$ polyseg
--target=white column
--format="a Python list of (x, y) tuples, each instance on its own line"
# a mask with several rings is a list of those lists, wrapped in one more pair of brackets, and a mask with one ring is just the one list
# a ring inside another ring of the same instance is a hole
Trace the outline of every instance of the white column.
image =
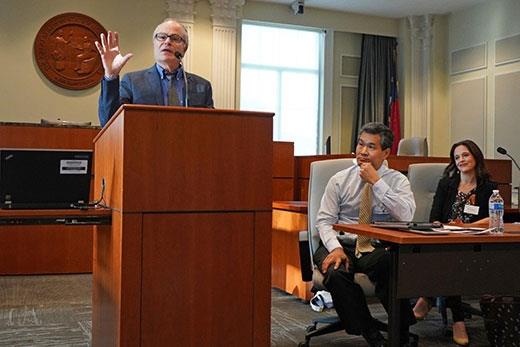
[(213, 88), (213, 97), (216, 108), (235, 109), (236, 74), (236, 64), (237, 46), (236, 42), (237, 38), (237, 20), (241, 18), (241, 10), (246, 0), (209, 0), (212, 10), (213, 37), (212, 64), (212, 76), (211, 80)]
[[(194, 7), (195, 0), (166, 0), (166, 11), (168, 14), (168, 18), (174, 19), (183, 25), (186, 29), (188, 33), (189, 41), (189, 46), (193, 45), (194, 40), (193, 29), (195, 12)], [(190, 71), (192, 64), (192, 60), (189, 47), (183, 59), (183, 63), (186, 71)]]
[(433, 19), (433, 15), (409, 16), (408, 21), (410, 26), (411, 36), (411, 83), (410, 87), (411, 93), (411, 127), (410, 136), (426, 137), (431, 144), (431, 115), (432, 111), (431, 100), (431, 95), (433, 91), (432, 84), (432, 66), (431, 61), (432, 49)]

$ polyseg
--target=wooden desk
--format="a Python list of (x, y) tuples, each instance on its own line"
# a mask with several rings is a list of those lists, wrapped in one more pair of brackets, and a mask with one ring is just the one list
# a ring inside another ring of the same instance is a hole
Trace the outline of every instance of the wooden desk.
[[(0, 231), (0, 243), (3, 247), (0, 253), (0, 266), (2, 274), (40, 274), (87, 273), (92, 271), (92, 236), (93, 230), (92, 226), (76, 226), (72, 227), (61, 225), (27, 225), (10, 226), (7, 232), (3, 227)], [(0, 122), (0, 148), (67, 149), (94, 149), (93, 140), (100, 128), (96, 126), (77, 126), (73, 125), (61, 126), (24, 123)], [(90, 199), (93, 199), (92, 193)]]
[(303, 281), (301, 271), (299, 249), (299, 232), (303, 230), (307, 230), (307, 202), (289, 201), (276, 201), (271, 205), (273, 206), (272, 229), (272, 268), (271, 276), (272, 286), (307, 301), (311, 299), (312, 295), (311, 291), (312, 283)]
[[(307, 201), (274, 201), (272, 205), (273, 209), (272, 230), (272, 286), (307, 301), (313, 296), (310, 290), (312, 287), (311, 283), (302, 281), (301, 269), (299, 259), (299, 231), (307, 230)], [(516, 222), (520, 221), (520, 214), (518, 208), (506, 207), (504, 218), (506, 222)]]
[(334, 226), (335, 230), (348, 232), (383, 240), (391, 244), (389, 249), (391, 256), (389, 316), (389, 346), (399, 346), (399, 321), (400, 313), (398, 299), (420, 296), (497, 294), (502, 295), (520, 295), (520, 283), (517, 279), (520, 268), (520, 225), (506, 224), (506, 232), (501, 235), (447, 235), (429, 236), (378, 228), (368, 225), (343, 224)]
[[(85, 264), (92, 261), (92, 245), (93, 225), (110, 223), (111, 211), (104, 209), (78, 210), (18, 210), (0, 209), (0, 239), (3, 245), (0, 255), (0, 275), (12, 275), (34, 273), (67, 273), (76, 272), (80, 269), (84, 269)], [(89, 245), (91, 249), (85, 249), (85, 245)], [(88, 267), (92, 267), (91, 262)]]

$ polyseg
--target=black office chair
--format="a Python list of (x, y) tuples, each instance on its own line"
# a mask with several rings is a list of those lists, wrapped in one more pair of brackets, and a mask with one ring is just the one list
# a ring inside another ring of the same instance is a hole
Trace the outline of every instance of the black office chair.
[[(312, 256), (319, 245), (320, 240), (317, 229), (315, 227), (315, 222), (325, 188), (330, 178), (336, 173), (353, 165), (354, 163), (352, 158), (344, 158), (311, 162), (308, 192), (308, 210), (307, 214), (308, 222), (308, 227), (306, 231), (301, 231), (299, 235), (300, 239), (300, 260), (302, 272), (302, 280), (308, 282), (313, 281), (312, 293), (321, 290), (325, 290), (323, 283), (323, 276), (314, 263), (313, 264)], [(331, 316), (314, 320), (306, 329), (305, 341), (299, 344), (300, 347), (309, 347), (311, 338), (339, 331), (344, 329), (338, 316)], [(355, 280), (362, 288), (366, 296), (375, 296), (375, 287), (366, 274), (360, 273), (355, 273)], [(382, 331), (387, 331), (387, 326), (385, 323), (375, 320), (376, 327)], [(409, 334), (413, 345), (417, 345), (418, 340), (418, 336), (414, 334)], [(353, 243), (352, 247), (356, 247)]]

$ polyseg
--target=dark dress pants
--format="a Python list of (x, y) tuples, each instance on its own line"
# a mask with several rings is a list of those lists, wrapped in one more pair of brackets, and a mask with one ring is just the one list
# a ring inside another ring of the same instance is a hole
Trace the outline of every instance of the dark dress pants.
[(452, 314), (453, 322), (457, 322), (464, 321), (465, 316), (462, 304), (462, 300), (461, 296), (450, 296), (445, 298), (446, 302), (446, 307), (450, 308), (452, 312)]
[[(331, 294), (336, 311), (347, 333), (358, 335), (368, 330), (373, 324), (373, 319), (368, 308), (365, 295), (360, 285), (354, 282), (354, 274), (358, 272), (365, 273), (375, 285), (375, 293), (388, 313), (390, 254), (383, 248), (377, 248), (372, 252), (363, 254), (360, 258), (355, 258), (353, 250), (344, 248), (345, 252), (349, 258), (350, 262), (348, 272), (343, 264), (335, 271), (331, 265), (324, 275), (324, 285)], [(404, 299), (399, 301), (401, 306), (401, 335), (407, 337), (409, 325), (414, 324), (415, 319), (408, 299)], [(314, 255), (315, 264), (321, 268), (322, 262), (329, 253), (321, 243)]]
[[(461, 296), (447, 296), (449, 297), (445, 297), (445, 304), (446, 308), (450, 308), (452, 313), (452, 319), (454, 323), (464, 321), (465, 317)], [(428, 297), (427, 299), (429, 302), (430, 306), (435, 302), (435, 298), (433, 297)]]

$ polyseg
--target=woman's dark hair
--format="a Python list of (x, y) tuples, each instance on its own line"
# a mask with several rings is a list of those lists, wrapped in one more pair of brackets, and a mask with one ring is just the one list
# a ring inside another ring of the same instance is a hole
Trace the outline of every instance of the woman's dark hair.
[(455, 149), (459, 146), (464, 146), (467, 148), (474, 158), (476, 163), (475, 168), (477, 183), (478, 184), (489, 180), (490, 176), (485, 166), (484, 157), (482, 152), (476, 143), (471, 140), (467, 139), (456, 143), (452, 145), (450, 152), (450, 163), (446, 168), (444, 172), (443, 177), (453, 177), (460, 174), (455, 162), (454, 153)]

